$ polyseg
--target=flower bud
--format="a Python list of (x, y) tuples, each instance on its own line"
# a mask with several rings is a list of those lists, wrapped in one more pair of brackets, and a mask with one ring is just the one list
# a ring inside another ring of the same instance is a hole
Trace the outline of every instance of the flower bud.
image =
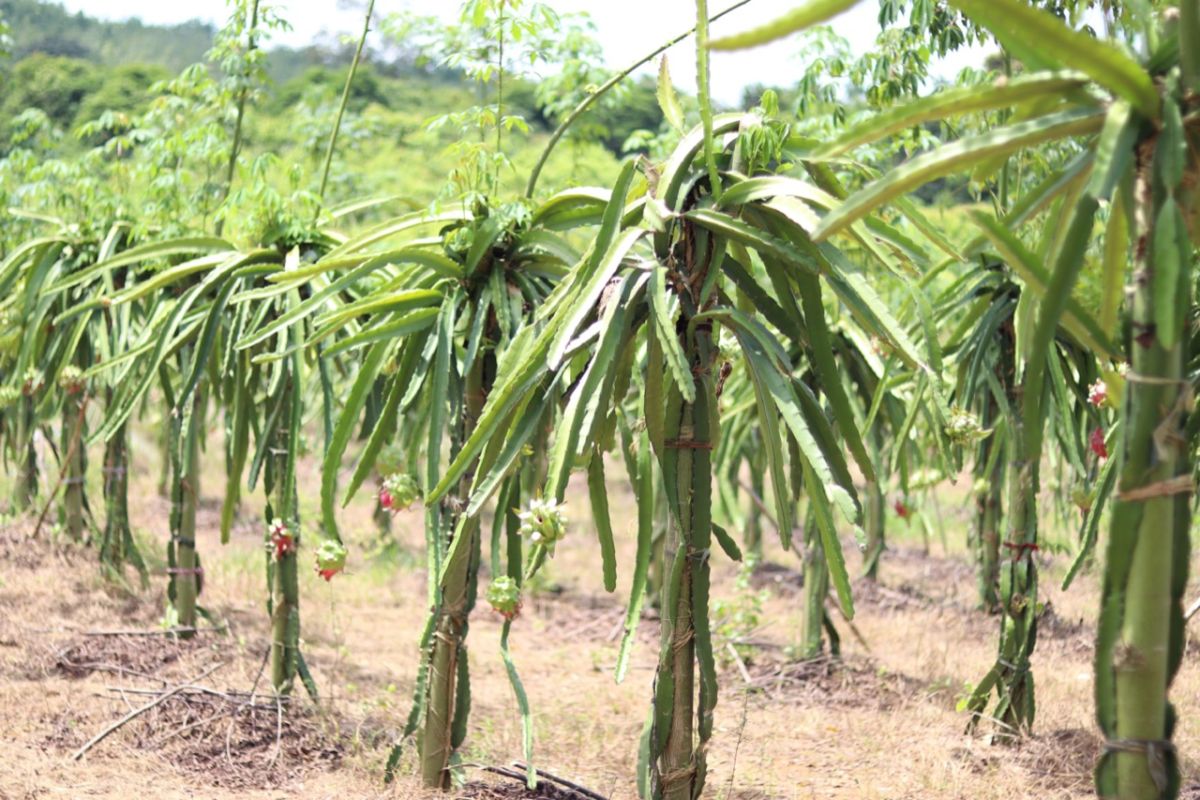
[(545, 546), (552, 552), (555, 544), (566, 535), (566, 519), (563, 510), (564, 506), (543, 498), (534, 498), (530, 501), (528, 509), (518, 512), (518, 517), (520, 524), (519, 535), (528, 538), (532, 544)]
[(295, 552), (296, 548), (295, 536), (282, 519), (276, 518), (268, 525), (269, 542), (268, 549), (272, 549), (276, 561), (280, 560), (283, 556)]

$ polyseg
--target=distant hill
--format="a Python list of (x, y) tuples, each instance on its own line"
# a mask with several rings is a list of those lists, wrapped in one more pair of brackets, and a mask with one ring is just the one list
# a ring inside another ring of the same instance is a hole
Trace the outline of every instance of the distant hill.
[[(11, 118), (28, 108), (40, 108), (58, 125), (68, 130), (106, 110), (134, 112), (146, 101), (151, 84), (204, 61), (217, 30), (213, 25), (196, 20), (169, 26), (147, 25), (135, 19), (120, 21), (99, 20), (82, 13), (69, 13), (59, 3), (34, 0), (0, 0), (0, 18), (9, 26), (10, 58), (0, 65), (5, 77), (0, 82), (0, 116)], [(273, 85), (270, 106), (276, 114), (285, 111), (316, 88), (322, 94), (337, 95), (353, 50), (348, 45), (303, 47), (273, 47), (268, 50), (266, 69)], [(428, 91), (461, 80), (459, 75), (450, 71), (415, 67), (401, 55), (389, 63), (370, 58), (358, 77), (351, 103), (360, 107), (371, 102), (388, 108), (408, 99), (417, 85)]]
[[(36, 55), (71, 58), (109, 67), (135, 64), (162, 67), (168, 74), (175, 74), (186, 67), (204, 60), (216, 33), (214, 25), (197, 20), (167, 26), (147, 25), (136, 19), (117, 21), (98, 20), (81, 12), (72, 15), (58, 3), (35, 0), (0, 0), (0, 17), (10, 28), (12, 61), (17, 61)], [(342, 66), (349, 62), (350, 46), (327, 47), (314, 45), (300, 48), (272, 47), (268, 48), (267, 71), (276, 83), (282, 84), (299, 76), (313, 66)], [(400, 63), (387, 65), (389, 73), (416, 72)]]
[[(169, 26), (146, 25), (136, 21), (104, 21), (65, 11), (59, 3), (33, 0), (0, 0), (0, 15), (10, 27), (11, 57), (0, 57), (0, 160), (23, 140), (28, 110), (39, 109), (56, 128), (45, 156), (69, 157), (99, 143), (97, 138), (72, 135), (107, 112), (137, 116), (156, 95), (152, 86), (205, 59), (217, 30), (199, 21)], [(457, 161), (448, 148), (459, 138), (455, 130), (426, 131), (428, 119), (460, 110), (478, 102), (477, 90), (457, 71), (433, 65), (401, 44), (391, 44), (385, 53), (371, 52), (356, 75), (338, 149), (341, 167), (335, 167), (329, 193), (334, 198), (381, 194), (425, 197), (442, 185)], [(251, 111), (244, 133), (247, 157), (274, 153), (290, 168), (299, 165), (313, 172), (319, 165), (352, 54), (351, 46), (317, 44), (299, 48), (278, 47), (268, 50), (266, 68), (271, 80)], [(615, 170), (624, 144), (636, 130), (657, 130), (662, 120), (652, 78), (632, 83), (618, 104), (600, 104), (575, 129), (574, 144), (559, 148), (546, 170), (545, 187), (604, 182)], [(519, 115), (529, 122), (529, 133), (513, 132), (506, 136), (506, 150), (516, 168), (505, 173), (505, 182), (520, 183), (555, 123), (540, 106), (534, 84), (516, 80), (505, 83), (505, 113)]]
[(36, 53), (74, 58), (111, 66), (134, 63), (160, 65), (172, 73), (201, 60), (211, 44), (215, 31), (212, 25), (199, 21), (192, 21), (170, 26), (148, 26), (136, 19), (116, 22), (98, 20), (80, 13), (71, 14), (59, 4), (34, 0), (0, 0), (0, 16), (9, 24), (13, 58), (17, 60)]

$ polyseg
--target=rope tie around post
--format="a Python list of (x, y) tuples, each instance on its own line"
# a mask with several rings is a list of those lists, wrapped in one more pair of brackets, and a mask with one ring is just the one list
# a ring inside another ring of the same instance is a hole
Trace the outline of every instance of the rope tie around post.
[(669, 788), (677, 784), (685, 782), (690, 783), (697, 770), (694, 764), (687, 767), (674, 770), (660, 775), (660, 782), (664, 795), (668, 793)]
[(663, 444), (665, 448), (678, 449), (703, 450), (711, 451), (714, 447), (712, 442), (697, 441), (693, 439), (688, 439), (679, 438), (673, 439), (665, 440)]
[(1040, 551), (1040, 546), (1035, 542), (1020, 542), (1004, 541), (1001, 546), (1012, 550), (1012, 559), (1015, 561), (1026, 553), (1028, 553)]
[(1196, 489), (1190, 475), (1181, 475), (1175, 477), (1127, 490), (1123, 490), (1118, 493), (1118, 499), (1123, 502), (1144, 502), (1154, 499), (1180, 494), (1190, 494)]
[(1019, 665), (1002, 658), (997, 659), (997, 664), (1007, 669), (1011, 670), (1014, 676), (1018, 676), (1031, 671), (1031, 663), (1027, 659)]
[[(453, 606), (443, 606), (441, 613), (444, 619), (457, 631), (461, 631), (468, 624), (469, 618), (469, 614), (466, 602), (461, 600), (456, 602)], [(436, 635), (441, 635), (440, 632)]]
[(1169, 784), (1167, 764), (1168, 757), (1176, 757), (1176, 747), (1170, 740), (1130, 739), (1109, 739), (1104, 742), (1103, 749), (1104, 754), (1119, 753), (1127, 753), (1145, 756), (1151, 778), (1159, 792), (1164, 792)]
[(684, 631), (674, 633), (672, 645), (673, 649), (676, 653), (689, 645), (695, 638), (695, 633), (693, 628), (689, 626)]

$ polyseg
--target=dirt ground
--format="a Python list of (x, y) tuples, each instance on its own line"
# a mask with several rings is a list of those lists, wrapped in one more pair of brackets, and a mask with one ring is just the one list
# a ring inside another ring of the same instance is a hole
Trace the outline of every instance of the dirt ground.
[[(224, 629), (183, 642), (159, 635), (110, 635), (115, 631), (154, 632), (164, 609), (163, 554), (169, 504), (156, 494), (157, 464), (151, 441), (137, 443), (132, 518), (154, 568), (148, 589), (114, 586), (100, 578), (93, 551), (57, 541), (47, 527), (32, 541), (33, 519), (7, 517), (0, 527), (0, 786), (0, 798), (319, 798), (422, 797), (411, 748), (403, 756), (400, 778), (390, 788), (382, 784), (383, 761), (408, 711), (418, 657), (416, 642), (426, 610), (420, 511), (396, 516), (390, 547), (382, 548), (364, 495), (344, 515), (344, 533), (353, 546), (347, 573), (327, 584), (306, 569), (302, 581), (303, 648), (322, 696), (316, 705), (300, 690), (286, 705), (278, 704), (258, 677), (268, 642), (262, 536), (256, 503), (248, 500), (229, 546), (218, 543), (220, 448), (208, 454), (199, 546), (206, 570), (202, 602)], [(714, 591), (723, 678), (705, 796), (717, 798), (1060, 799), (1092, 797), (1091, 770), (1099, 742), (1092, 715), (1091, 634), (1097, 600), (1096, 576), (1087, 573), (1066, 594), (1057, 588), (1069, 556), (1043, 553), (1042, 600), (1048, 604), (1034, 661), (1038, 708), (1035, 734), (1019, 748), (991, 745), (983, 735), (964, 735), (965, 715), (955, 709), (967, 683), (980, 679), (992, 662), (998, 622), (973, 607), (974, 578), (963, 548), (969, 509), (959, 488), (940, 494), (943, 533), (925, 544), (911, 521), (888, 520), (894, 544), (883, 560), (880, 584), (856, 583), (856, 635), (839, 618), (844, 658), (800, 664), (787, 657), (798, 642), (802, 599), (795, 556), (769, 547), (768, 564), (747, 582), (726, 559), (716, 558)], [(537, 764), (609, 798), (635, 798), (636, 745), (650, 696), (657, 637), (652, 614), (643, 620), (629, 675), (620, 686), (612, 678), (632, 556), (633, 497), (624, 483), (613, 480), (612, 505), (618, 529), (620, 580), (614, 596), (603, 591), (583, 486), (572, 486), (572, 528), (513, 630), (511, 646), (535, 712)], [(474, 705), (464, 754), (469, 782), (456, 797), (515, 797), (521, 792), (481, 766), (509, 764), (521, 754), (520, 723), (499, 653), (499, 618), (483, 606), (474, 615), (469, 641)], [(1181, 718), (1175, 741), (1185, 760), (1185, 796), (1200, 797), (1195, 753), (1200, 741), (1200, 678), (1196, 650), (1191, 648), (1172, 692)], [(191, 683), (100, 742), (76, 762), (71, 755), (126, 713)], [(316, 466), (305, 462), (303, 513), (316, 516)], [(730, 655), (736, 639), (742, 662)], [(848, 541), (852, 569), (859, 562)]]

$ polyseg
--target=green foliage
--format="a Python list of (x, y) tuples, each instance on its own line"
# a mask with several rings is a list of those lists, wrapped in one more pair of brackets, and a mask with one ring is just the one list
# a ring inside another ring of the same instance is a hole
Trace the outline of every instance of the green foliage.
[(732, 598), (715, 599), (710, 607), (713, 617), (714, 650), (717, 658), (724, 663), (735, 660), (734, 655), (743, 661), (751, 660), (754, 653), (753, 636), (763, 624), (764, 607), (771, 594), (768, 590), (754, 590), (751, 584), (754, 565), (748, 564), (739, 569), (735, 587), (736, 593)]
[[(1097, 704), (1109, 747), (1097, 773), (1101, 791), (1144, 799), (1171, 793), (1179, 780), (1164, 689), (1180, 663), (1195, 420), (1188, 417), (1195, 376), (1193, 247), (1197, 60), (1180, 50), (1200, 40), (1196, 14), (1156, 21), (1157, 4), (1100, 5), (1113, 37), (1080, 26), (1089, 2), (883, 0), (878, 48), (857, 57), (825, 29), (807, 36), (807, 70), (795, 87), (762, 90), (752, 111), (717, 115), (708, 96), (707, 3), (697, 2), (698, 98), (680, 97), (663, 60), (658, 80), (612, 90), (587, 22), (523, 0), (469, 0), (453, 23), (397, 16), (386, 25), (394, 42), (352, 81), (342, 117), (342, 73), (313, 52), (288, 54), (282, 88), (272, 94), (269, 35), (285, 26), (267, 4), (238, 0), (202, 58), (176, 75), (71, 49), (69, 36), (15, 62), (3, 89), (0, 203), (14, 210), (0, 237), (0, 448), (19, 472), (13, 504), (29, 509), (38, 489), (38, 437), (103, 441), (107, 463), (127, 464), (128, 425), (146, 405), (161, 404), (172, 499), (168, 620), (193, 626), (202, 587), (195, 535), (200, 442), (223, 414), (226, 476), (220, 525), (227, 538), (245, 487), (266, 491), (273, 686), (311, 678), (300, 654), (298, 551), (328, 580), (347, 567), (338, 511), (379, 470), (384, 512), (424, 497), (429, 610), (406, 737), (419, 731), (425, 784), (449, 789), (461, 762), (472, 698), (466, 643), (485, 556), (492, 576), (485, 596), (506, 619), (499, 650), (521, 713), (526, 760), (532, 750), (533, 712), (508, 646), (511, 621), (570, 527), (563, 507), (572, 471), (585, 471), (604, 588), (632, 577), (615, 678), (624, 678), (652, 575), (663, 625), (652, 703), (640, 753), (639, 780), (647, 797), (692, 798), (703, 792), (718, 689), (716, 660), (741, 648), (764, 607), (742, 570), (735, 600), (710, 597), (713, 558), (742, 559), (735, 533), (769, 517), (789, 550), (798, 507), (805, 512), (805, 655), (839, 646), (824, 609), (831, 592), (848, 619), (855, 610), (842, 541), (865, 517), (881, 521), (887, 480), (905, 497), (962, 473), (964, 455), (974, 456), (981, 598), (1003, 616), (996, 661), (964, 703), (977, 723), (988, 712), (1010, 736), (1030, 730), (1036, 710), (1031, 659), (1044, 604), (1038, 594), (1039, 522), (1046, 511), (1085, 512), (1072, 578), (1097, 540), (1103, 505), (1114, 502), (1097, 657)], [(638, 551), (632, 564), (619, 563), (605, 470), (621, 460), (636, 491)], [(972, 41), (1000, 44), (1002, 55), (924, 99), (930, 60)], [(105, 568), (144, 568), (127, 527), (123, 483), (106, 483)], [(852, 3), (817, 0), (729, 45), (756, 43), (827, 19)], [(297, 462), (307, 452), (323, 452), (319, 522), (300, 526)], [(594, 99), (597, 109), (550, 165), (546, 184), (599, 183), (535, 198), (539, 156)], [(70, 454), (63, 530), (81, 535), (85, 460)], [(649, 153), (617, 167), (608, 151), (617, 137)], [(341, 134), (331, 183), (318, 179), (335, 124)], [(1137, 263), (1136, 296), (1125, 314), (1121, 305), (1131, 250)], [(86, 428), (85, 397), (102, 406), (99, 424)], [(761, 557), (760, 532), (744, 541), (752, 564)], [(28, 4), (10, 0), (3, 13), (25, 20)], [(346, 454), (359, 461), (339, 492)]]
[[(344, 69), (322, 66), (310, 66), (301, 74), (283, 83), (274, 91), (268, 107), (272, 114), (283, 114), (291, 111), (302, 102), (310, 105), (334, 102), (340, 95), (345, 78)], [(402, 99), (395, 96), (396, 81), (386, 81), (370, 67), (362, 67), (356, 74), (349, 96), (348, 109), (360, 114), (368, 105), (377, 104), (386, 108), (398, 108)]]
[(71, 127), (84, 100), (100, 89), (102, 81), (95, 67), (89, 62), (76, 58), (37, 53), (15, 63), (5, 76), (4, 87), (0, 96), (0, 113), (5, 118), (12, 118), (29, 108), (39, 108), (53, 124), (62, 127)]
[(94, 19), (82, 14), (70, 14), (60, 5), (40, 0), (0, 0), (0, 18), (6, 19), (10, 27), (13, 58), (20, 59), (35, 53), (84, 59), (110, 66), (129, 63), (145, 63), (162, 64), (169, 72), (176, 72), (201, 59), (211, 43), (215, 31), (210, 24), (193, 21), (167, 27), (148, 26), (135, 19), (122, 22), (107, 22)]
[(0, 15), (0, 63), (8, 59), (11, 55), (11, 46), (10, 29), (1, 12)]

